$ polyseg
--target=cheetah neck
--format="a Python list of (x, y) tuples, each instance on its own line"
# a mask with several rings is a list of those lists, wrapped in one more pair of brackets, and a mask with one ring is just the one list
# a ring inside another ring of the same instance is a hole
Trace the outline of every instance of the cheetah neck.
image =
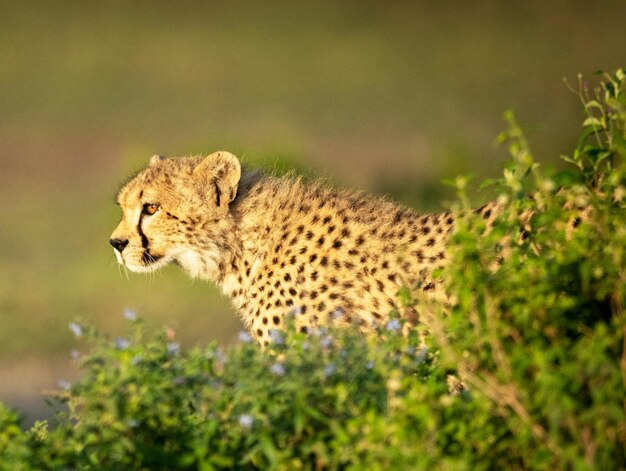
[(218, 260), (220, 255), (216, 244), (209, 244), (208, 246), (199, 248), (198, 247), (181, 249), (176, 256), (176, 261), (186, 272), (192, 278), (198, 278), (213, 281), (219, 276), (219, 265)]
[[(232, 206), (233, 223), (228, 240), (223, 248), (217, 270), (216, 283), (224, 295), (230, 299), (236, 309), (243, 313), (248, 299), (245, 294), (263, 269), (271, 251), (276, 245), (274, 225), (276, 208), (280, 205), (280, 200), (285, 198), (285, 191), (290, 184), (273, 177), (255, 173), (244, 175), (237, 197)], [(244, 322), (249, 321), (244, 316)]]

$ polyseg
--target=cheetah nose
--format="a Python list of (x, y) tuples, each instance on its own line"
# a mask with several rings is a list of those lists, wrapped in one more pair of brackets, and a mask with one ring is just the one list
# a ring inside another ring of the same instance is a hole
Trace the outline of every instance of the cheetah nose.
[(116, 239), (110, 239), (109, 242), (113, 247), (121, 253), (127, 245), (129, 241), (128, 240)]

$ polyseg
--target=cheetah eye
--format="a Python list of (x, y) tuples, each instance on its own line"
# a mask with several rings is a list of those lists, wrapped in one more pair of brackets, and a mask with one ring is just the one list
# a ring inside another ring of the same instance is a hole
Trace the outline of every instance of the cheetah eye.
[(148, 215), (154, 215), (157, 211), (159, 209), (160, 205), (155, 203), (147, 203), (143, 205), (143, 211), (142, 209), (143, 214)]

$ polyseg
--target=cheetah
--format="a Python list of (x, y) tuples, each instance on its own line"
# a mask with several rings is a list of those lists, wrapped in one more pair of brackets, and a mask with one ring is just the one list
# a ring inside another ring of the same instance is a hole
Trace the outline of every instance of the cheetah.
[[(433, 278), (432, 273), (447, 264), (446, 243), (454, 229), (455, 218), (451, 213), (421, 214), (383, 198), (368, 196), (360, 192), (334, 189), (319, 183), (306, 183), (296, 177), (278, 177), (243, 168), (234, 154), (220, 150), (207, 156), (171, 157), (153, 156), (148, 166), (122, 187), (117, 198), (124, 215), (109, 239), (118, 262), (134, 272), (151, 272), (173, 261), (191, 276), (215, 283), (232, 302), (251, 334), (264, 346), (270, 342), (272, 329), (284, 329), (288, 313), (295, 313), (296, 327), (303, 332), (331, 322), (353, 325), (366, 332), (385, 322), (396, 305), (399, 287), (420, 285), (427, 296), (445, 301), (445, 294), (441, 281)], [(404, 310), (407, 325), (415, 325), (419, 320), (416, 312)], [(486, 214), (492, 210), (487, 205), (483, 210)]]

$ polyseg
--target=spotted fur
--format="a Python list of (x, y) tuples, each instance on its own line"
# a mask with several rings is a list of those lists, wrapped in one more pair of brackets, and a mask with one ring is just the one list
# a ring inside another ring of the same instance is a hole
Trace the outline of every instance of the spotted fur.
[[(422, 215), (385, 199), (371, 197), (359, 192), (335, 190), (319, 184), (307, 184), (297, 178), (277, 177), (242, 170), (236, 157), (227, 152), (218, 152), (205, 157), (164, 158), (155, 156), (148, 167), (126, 184), (119, 193), (118, 201), (123, 211), (123, 218), (111, 236), (118, 261), (133, 271), (144, 272), (155, 270), (171, 262), (177, 263), (192, 276), (212, 281), (229, 297), (251, 333), (263, 344), (269, 343), (271, 329), (283, 328), (286, 314), (294, 311), (298, 327), (304, 331), (330, 321), (353, 324), (365, 331), (386, 320), (391, 309), (395, 307), (400, 286), (419, 284), (428, 295), (445, 301), (442, 285), (431, 277), (432, 271), (446, 264), (446, 243), (454, 227), (454, 216), (448, 213)], [(409, 325), (419, 321), (417, 312), (407, 312)], [(491, 205), (479, 210), (491, 218)], [(147, 212), (148, 204), (159, 208), (152, 215)]]

